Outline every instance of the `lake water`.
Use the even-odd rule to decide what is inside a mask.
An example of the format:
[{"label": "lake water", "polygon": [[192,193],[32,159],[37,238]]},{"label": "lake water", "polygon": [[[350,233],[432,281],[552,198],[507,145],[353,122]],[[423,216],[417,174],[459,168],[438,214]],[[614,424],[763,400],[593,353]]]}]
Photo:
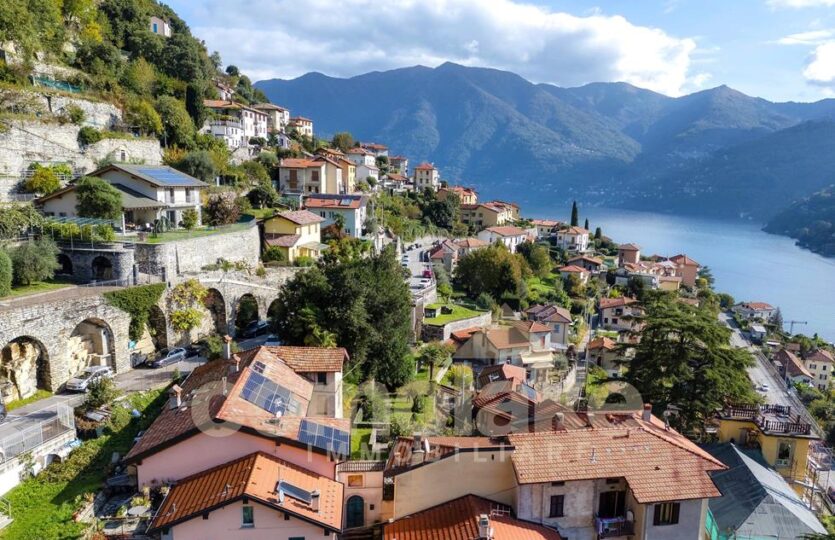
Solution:
[{"label": "lake water", "polygon": [[[780,308],[787,328],[790,320],[808,321],[808,325],[795,325],[795,331],[810,335],[816,332],[829,341],[835,341],[835,259],[828,259],[796,246],[791,238],[763,233],[756,224],[601,208],[586,208],[580,207],[580,225],[589,218],[591,231],[600,226],[605,234],[619,243],[634,242],[641,246],[643,255],[659,254],[669,256],[683,252],[703,265],[709,266],[715,279],[715,290],[729,293],[738,301],[763,301]],[[561,205],[557,208],[534,201],[520,201],[524,217],[557,219],[567,221],[571,210]]]}]

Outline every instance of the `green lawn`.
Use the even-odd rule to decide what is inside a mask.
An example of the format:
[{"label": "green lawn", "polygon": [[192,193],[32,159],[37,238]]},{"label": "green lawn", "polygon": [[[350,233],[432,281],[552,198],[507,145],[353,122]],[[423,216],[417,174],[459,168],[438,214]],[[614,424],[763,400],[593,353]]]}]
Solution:
[{"label": "green lawn", "polygon": [[257,219],[263,219],[272,216],[283,210],[269,208],[262,209],[252,209],[247,211],[246,214],[254,217]]},{"label": "green lawn", "polygon": [[556,280],[561,279],[559,275],[553,273],[543,278],[541,278],[534,276],[529,277],[526,282],[530,297],[532,301],[540,301],[541,297],[555,290],[555,286]]},{"label": "green lawn", "polygon": [[53,280],[42,282],[36,282],[29,285],[24,285],[16,287],[13,287],[9,297],[17,297],[46,292],[66,288],[71,286],[71,283],[62,281],[58,279],[53,279]]},{"label": "green lawn", "polygon": [[128,408],[120,407],[116,408],[110,422],[111,429],[99,438],[83,442],[64,462],[51,465],[37,476],[26,480],[4,496],[11,503],[12,524],[0,532],[0,538],[33,540],[38,539],[66,539],[82,537],[89,524],[74,522],[72,518],[74,512],[83,506],[83,498],[98,491],[108,474],[113,451],[125,455],[133,443],[133,439],[138,431],[147,428],[158,414],[165,402],[166,390],[162,389],[133,394],[126,405],[142,412],[141,418],[131,418]]},{"label": "green lawn", "polygon": [[46,390],[38,389],[36,393],[26,398],[16,400],[9,402],[6,406],[7,411],[12,411],[16,409],[29,404],[49,397],[53,395],[52,393]]},{"label": "green lawn", "polygon": [[352,428],[351,435],[351,459],[363,459],[367,458],[366,452],[370,452],[370,442],[371,428]]},{"label": "green lawn", "polygon": [[484,312],[475,311],[465,307],[455,304],[431,304],[426,308],[439,308],[443,305],[452,309],[452,313],[440,315],[433,318],[425,318],[423,324],[435,326],[441,326],[452,322],[477,316],[482,314]]}]

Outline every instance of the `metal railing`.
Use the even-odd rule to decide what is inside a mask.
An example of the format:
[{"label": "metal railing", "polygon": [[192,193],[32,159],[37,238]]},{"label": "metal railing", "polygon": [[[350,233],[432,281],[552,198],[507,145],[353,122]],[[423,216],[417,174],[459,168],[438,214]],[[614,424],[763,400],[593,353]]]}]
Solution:
[{"label": "metal railing", "polygon": [[55,407],[55,415],[29,427],[21,429],[13,434],[0,438],[0,462],[4,463],[21,455],[37,448],[46,442],[71,430],[75,431],[74,417],[72,408],[58,403]]},{"label": "metal railing", "polygon": [[629,520],[625,517],[605,518],[601,518],[595,515],[595,527],[598,532],[598,538],[605,538],[634,535],[634,522]]}]

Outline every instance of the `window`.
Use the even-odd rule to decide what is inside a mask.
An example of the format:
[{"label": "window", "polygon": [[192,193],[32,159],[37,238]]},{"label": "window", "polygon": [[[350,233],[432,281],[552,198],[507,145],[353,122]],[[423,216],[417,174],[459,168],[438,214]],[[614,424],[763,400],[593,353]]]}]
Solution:
[{"label": "window", "polygon": [[564,501],[565,495],[552,495],[550,498],[550,502],[549,517],[553,518],[564,517]]},{"label": "window", "polygon": [[786,466],[790,464],[792,456],[793,444],[789,441],[780,441],[778,446],[777,457],[775,465],[778,466]]},{"label": "window", "polygon": [[657,526],[666,525],[673,525],[678,524],[679,518],[680,503],[662,503],[654,505],[654,514],[653,525]]},{"label": "window", "polygon": [[348,475],[348,487],[363,487],[364,483],[363,479],[363,475]]},{"label": "window", "polygon": [[242,506],[242,528],[254,528],[254,510],[252,506]]},{"label": "window", "polygon": [[618,320],[617,318],[613,318],[612,320],[612,324],[618,324]]},{"label": "window", "polygon": [[327,383],[327,373],[325,372],[318,372],[317,375],[317,384],[324,385],[328,384]]}]

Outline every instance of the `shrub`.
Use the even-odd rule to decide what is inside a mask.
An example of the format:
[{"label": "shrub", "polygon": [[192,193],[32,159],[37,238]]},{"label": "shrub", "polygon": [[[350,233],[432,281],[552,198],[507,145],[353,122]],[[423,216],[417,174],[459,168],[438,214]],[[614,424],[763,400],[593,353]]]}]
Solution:
[{"label": "shrub", "polygon": [[31,177],[26,180],[24,187],[28,192],[40,194],[44,195],[52,193],[61,188],[60,183],[57,173],[50,167],[45,167],[36,164]]},{"label": "shrub", "polygon": [[138,128],[142,132],[146,134],[157,135],[162,133],[163,127],[161,118],[157,112],[149,102],[142,100],[135,100],[130,103],[126,110],[126,119],[129,124]]},{"label": "shrub", "polygon": [[78,216],[103,219],[120,219],[122,211],[122,196],[118,190],[100,178],[84,176],[76,182],[77,203],[76,208]]},{"label": "shrub", "polygon": [[281,262],[285,260],[285,256],[283,251],[279,247],[275,246],[267,246],[262,255],[262,260],[266,262]]},{"label": "shrub", "polygon": [[29,285],[34,282],[41,281],[52,278],[59,265],[57,261],[58,249],[54,242],[48,238],[43,238],[35,242],[27,242],[14,249],[11,254],[13,268],[14,282],[20,285]]},{"label": "shrub", "polygon": [[240,215],[240,210],[236,202],[236,196],[234,192],[227,191],[209,195],[208,201],[205,210],[208,219],[208,223],[213,226],[217,226],[229,224],[236,222]]},{"label": "shrub", "polygon": [[86,115],[83,109],[77,105],[73,104],[69,104],[65,109],[66,114],[70,121],[74,124],[78,125],[82,123],[85,119]]},{"label": "shrub", "polygon": [[94,240],[102,242],[112,242],[116,240],[116,236],[115,232],[112,227],[106,224],[98,224],[93,227],[92,236]]},{"label": "shrub", "polygon": [[182,222],[184,229],[191,230],[195,228],[198,222],[198,215],[196,210],[192,209],[189,209],[183,212],[182,218]]},{"label": "shrub", "polygon": [[13,277],[13,270],[12,261],[8,254],[4,251],[0,249],[0,298],[1,298],[10,294]]},{"label": "shrub", "polygon": [[213,183],[216,172],[215,165],[209,152],[205,150],[196,150],[185,155],[174,167],[207,183]]},{"label": "shrub", "polygon": [[184,308],[172,312],[171,317],[171,323],[174,328],[180,331],[188,331],[199,326],[202,322],[203,316],[202,312],[195,308]]},{"label": "shrub", "polygon": [[134,341],[139,340],[142,336],[149,317],[151,308],[156,305],[165,290],[166,284],[159,284],[143,285],[121,290],[108,292],[104,294],[107,303],[130,314],[131,318],[129,330],[129,337]]},{"label": "shrub", "polygon": [[310,267],[315,265],[315,261],[312,257],[308,256],[298,256],[294,262],[295,266],[300,267]]},{"label": "shrub", "polygon": [[88,408],[98,408],[110,403],[118,397],[119,391],[111,378],[102,378],[90,383],[85,404]]},{"label": "shrub", "polygon": [[99,142],[103,137],[102,133],[98,130],[92,127],[88,126],[84,126],[79,130],[78,135],[78,140],[79,144],[83,146],[87,146]]}]

